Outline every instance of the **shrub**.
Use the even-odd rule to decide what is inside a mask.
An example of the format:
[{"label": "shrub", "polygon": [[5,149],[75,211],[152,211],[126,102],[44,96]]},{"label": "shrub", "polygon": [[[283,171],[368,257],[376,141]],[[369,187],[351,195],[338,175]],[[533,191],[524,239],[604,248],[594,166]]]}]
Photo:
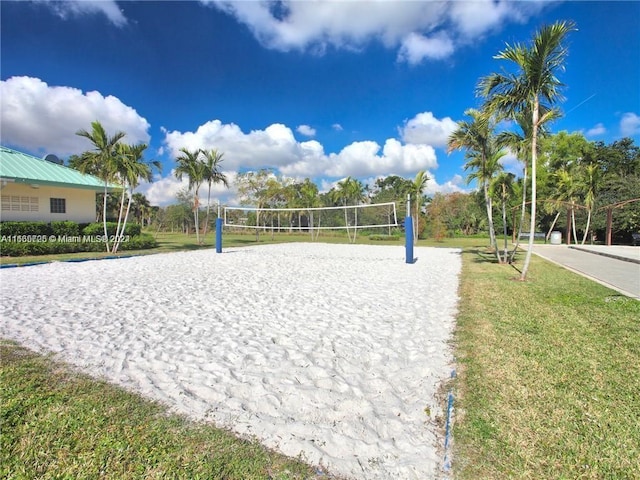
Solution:
[{"label": "shrub", "polygon": [[3,256],[10,256],[15,257],[28,255],[28,243],[6,242],[0,242],[0,254]]},{"label": "shrub", "polygon": [[[104,236],[104,225],[101,221],[87,225],[82,231],[82,235],[97,236]],[[127,223],[125,230],[124,235],[136,236],[140,235],[141,231],[141,227],[139,224],[131,223]],[[107,222],[107,232],[108,236],[115,236],[117,228],[117,222]]]},{"label": "shrub", "polygon": [[47,236],[53,233],[49,224],[45,222],[26,222],[8,221],[6,222],[0,222],[0,235],[8,237],[12,236],[33,235],[45,235]]},{"label": "shrub", "polygon": [[123,241],[120,245],[120,250],[139,250],[157,248],[157,242],[153,236],[149,234],[139,234],[141,235],[134,236],[129,239],[129,241]]},{"label": "shrub", "polygon": [[79,236],[79,226],[76,222],[70,221],[52,221],[51,224],[51,231],[53,235],[58,236]]},{"label": "shrub", "polygon": [[[20,256],[56,254],[84,252],[104,252],[105,248],[103,242],[93,241],[30,241],[20,242],[4,241],[0,243],[0,254],[4,256],[18,257]],[[120,246],[120,250],[127,251],[150,249],[157,247],[157,243],[154,237],[148,233],[129,237],[128,241],[123,241]]]},{"label": "shrub", "polygon": [[140,236],[142,228],[140,224],[134,223],[127,223],[126,228],[124,234],[127,235],[136,236]]}]

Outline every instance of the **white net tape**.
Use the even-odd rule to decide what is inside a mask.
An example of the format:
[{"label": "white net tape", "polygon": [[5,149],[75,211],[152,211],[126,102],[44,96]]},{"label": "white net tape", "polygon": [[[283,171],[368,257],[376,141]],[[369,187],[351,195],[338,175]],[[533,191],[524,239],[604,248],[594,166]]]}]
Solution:
[{"label": "white net tape", "polygon": [[224,223],[226,227],[270,230],[275,229],[291,231],[296,230],[312,230],[361,229],[387,227],[393,227],[398,226],[395,201],[384,203],[349,206],[303,208],[267,208],[245,207],[224,207]]}]

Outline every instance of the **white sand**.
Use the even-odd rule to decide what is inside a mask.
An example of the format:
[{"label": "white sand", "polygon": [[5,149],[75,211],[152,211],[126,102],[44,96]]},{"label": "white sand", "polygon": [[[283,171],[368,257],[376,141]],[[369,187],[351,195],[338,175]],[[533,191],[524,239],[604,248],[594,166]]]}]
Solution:
[{"label": "white sand", "polygon": [[421,479],[438,477],[442,462],[443,435],[434,418],[445,413],[435,396],[438,388],[450,375],[453,360],[450,342],[455,319],[460,256],[454,249],[416,248],[417,264],[404,263],[404,246],[364,246],[316,244],[287,244],[228,249],[220,255],[211,250],[79,263],[61,263],[0,270],[0,335],[35,349],[59,353],[59,357],[91,373],[170,405],[174,410],[200,420],[205,419],[260,439],[264,444],[294,457],[300,454],[310,462],[347,477],[373,479]]}]

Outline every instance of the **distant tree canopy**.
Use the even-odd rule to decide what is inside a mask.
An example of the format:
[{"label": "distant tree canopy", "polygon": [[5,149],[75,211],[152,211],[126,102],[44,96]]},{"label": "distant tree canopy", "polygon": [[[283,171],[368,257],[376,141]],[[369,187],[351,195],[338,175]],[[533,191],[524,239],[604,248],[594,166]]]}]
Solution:
[{"label": "distant tree canopy", "polygon": [[[528,188],[524,168],[519,176],[504,172],[499,161],[506,149],[518,144],[505,142],[500,150],[502,134],[492,138],[489,145],[477,143],[478,137],[468,137],[476,126],[470,123],[455,141],[472,149],[468,156],[469,179],[476,184],[467,191],[425,195],[429,175],[424,170],[413,178],[391,175],[379,177],[369,186],[352,177],[345,177],[324,193],[310,178],[298,179],[281,176],[271,169],[239,173],[231,184],[221,170],[222,154],[214,150],[196,150],[183,153],[181,172],[192,185],[176,197],[176,204],[161,208],[152,206],[144,195],[133,191],[137,179],[127,182],[124,174],[110,176],[127,186],[125,204],[121,192],[98,195],[96,215],[99,220],[117,220],[122,212],[130,211],[129,220],[148,226],[175,231],[206,233],[216,215],[209,215],[211,188],[215,183],[236,188],[240,204],[257,207],[300,208],[394,202],[400,219],[406,214],[406,202],[410,197],[416,233],[420,238],[483,234],[490,232],[489,223],[494,223],[494,231],[513,235],[521,227],[520,206]],[[606,224],[606,206],[613,206],[613,233],[615,241],[628,241],[632,232],[640,231],[640,202],[628,202],[640,196],[640,148],[628,137],[609,144],[588,141],[583,134],[563,131],[553,135],[546,133],[539,140],[537,179],[540,214],[536,222],[536,231],[546,231],[553,227],[565,232],[567,215],[571,219],[577,243],[587,239],[590,232],[603,241]],[[70,167],[104,175],[96,155],[84,154],[67,159]],[[198,201],[196,186],[206,192],[206,206]],[[148,178],[150,163],[146,163],[138,178]],[[140,154],[135,154],[136,165],[141,165]],[[206,211],[202,222],[196,211]],[[116,156],[119,150],[114,149],[109,155]],[[102,136],[94,138],[99,144]],[[486,156],[476,154],[484,151]]]}]

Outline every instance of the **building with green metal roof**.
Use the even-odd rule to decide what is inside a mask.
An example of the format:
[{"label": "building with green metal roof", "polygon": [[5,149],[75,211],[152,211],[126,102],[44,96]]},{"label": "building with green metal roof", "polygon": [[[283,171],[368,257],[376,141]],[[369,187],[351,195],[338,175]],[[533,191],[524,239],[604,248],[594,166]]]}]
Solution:
[{"label": "building with green metal roof", "polygon": [[[61,164],[54,155],[48,155],[42,159],[0,145],[0,221],[48,221],[70,220],[83,223],[96,221],[96,193],[105,191],[105,182],[94,176],[85,174]],[[109,192],[118,186],[108,185]]]}]

